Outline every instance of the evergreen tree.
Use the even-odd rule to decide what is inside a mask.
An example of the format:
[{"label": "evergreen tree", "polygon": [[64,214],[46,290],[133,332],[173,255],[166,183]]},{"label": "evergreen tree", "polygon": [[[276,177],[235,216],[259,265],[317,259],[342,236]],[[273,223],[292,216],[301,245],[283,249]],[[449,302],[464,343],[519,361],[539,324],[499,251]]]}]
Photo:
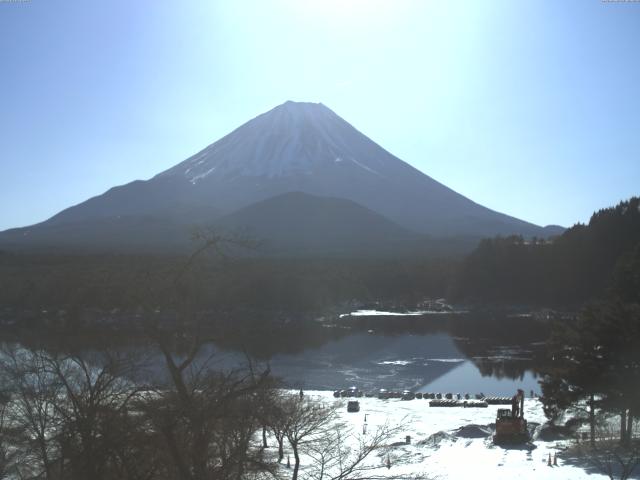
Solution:
[{"label": "evergreen tree", "polygon": [[618,264],[607,300],[591,304],[573,321],[557,325],[548,344],[550,361],[546,369],[542,386],[545,411],[550,418],[556,417],[558,412],[587,399],[590,408],[591,429],[593,443],[593,427],[594,411],[597,406],[606,412],[620,415],[620,439],[622,443],[630,443],[633,423],[640,411],[640,314],[639,291],[635,288],[640,277],[640,248],[636,248],[633,254],[625,257]]},{"label": "evergreen tree", "polygon": [[606,389],[606,372],[603,368],[602,358],[599,346],[599,334],[597,325],[590,321],[589,315],[584,312],[575,319],[568,322],[556,324],[548,344],[549,362],[543,370],[543,379],[541,383],[543,408],[547,417],[555,420],[562,411],[586,402],[590,428],[590,442],[595,442],[595,416],[598,405],[597,401]]}]

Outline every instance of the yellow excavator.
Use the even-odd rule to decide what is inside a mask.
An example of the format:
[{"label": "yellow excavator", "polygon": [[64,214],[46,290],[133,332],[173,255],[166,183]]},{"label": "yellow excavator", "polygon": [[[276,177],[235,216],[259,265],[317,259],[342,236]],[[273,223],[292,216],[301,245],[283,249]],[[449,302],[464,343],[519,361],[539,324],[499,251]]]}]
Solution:
[{"label": "yellow excavator", "polygon": [[493,438],[494,444],[514,444],[525,443],[530,440],[530,437],[523,411],[524,403],[524,391],[519,389],[516,395],[512,397],[512,409],[498,409],[496,420],[496,430]]}]

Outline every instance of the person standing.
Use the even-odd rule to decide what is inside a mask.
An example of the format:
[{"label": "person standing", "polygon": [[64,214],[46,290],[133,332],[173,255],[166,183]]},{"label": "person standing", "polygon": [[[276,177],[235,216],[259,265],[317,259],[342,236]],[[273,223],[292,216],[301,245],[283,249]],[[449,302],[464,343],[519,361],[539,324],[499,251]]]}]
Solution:
[{"label": "person standing", "polygon": [[520,389],[518,389],[519,404],[518,409],[520,419],[521,418],[523,418],[524,414],[524,390]]}]

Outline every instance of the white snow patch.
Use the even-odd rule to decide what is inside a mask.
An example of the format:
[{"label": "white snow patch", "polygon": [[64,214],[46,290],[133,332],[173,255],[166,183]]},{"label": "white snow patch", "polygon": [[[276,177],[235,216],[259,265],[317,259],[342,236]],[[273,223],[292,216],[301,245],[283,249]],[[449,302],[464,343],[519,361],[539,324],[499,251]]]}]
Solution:
[{"label": "white snow patch", "polygon": [[465,359],[457,358],[429,358],[425,360],[428,361],[434,362],[451,363],[461,363],[466,361]]},{"label": "white snow patch", "polygon": [[375,310],[368,310],[358,310],[350,313],[342,314],[341,313],[339,317],[341,318],[349,316],[415,316],[422,315],[430,312],[421,310],[420,311],[400,312],[381,311]]},{"label": "white snow patch", "polygon": [[411,316],[434,315],[445,315],[467,313],[467,310],[448,310],[444,311],[438,310],[419,310],[404,312],[397,312],[366,309],[362,309],[347,313],[339,314],[339,318],[342,318],[350,316]]},{"label": "white snow patch", "polygon": [[369,172],[379,176],[381,176],[380,173],[374,170],[359,162],[355,159],[354,158],[350,158],[350,159],[353,163]]},{"label": "white snow patch", "polygon": [[217,166],[215,166],[202,173],[191,177],[190,182],[194,184],[199,180],[205,178],[216,170]]}]

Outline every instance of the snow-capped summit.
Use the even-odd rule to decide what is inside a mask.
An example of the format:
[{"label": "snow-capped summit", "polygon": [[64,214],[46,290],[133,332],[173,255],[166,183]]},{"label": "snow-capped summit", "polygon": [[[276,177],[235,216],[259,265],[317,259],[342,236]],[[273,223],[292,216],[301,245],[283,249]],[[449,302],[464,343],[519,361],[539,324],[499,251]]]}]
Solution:
[{"label": "snow-capped summit", "polygon": [[360,149],[354,140],[359,134],[354,128],[321,103],[294,102],[288,101],[253,119],[185,161],[162,173],[158,176],[181,175],[194,184],[212,175],[225,177],[244,176],[265,177],[269,178],[302,175],[312,175],[321,169],[341,164],[340,167],[355,166],[371,174],[378,175],[372,157]]}]

